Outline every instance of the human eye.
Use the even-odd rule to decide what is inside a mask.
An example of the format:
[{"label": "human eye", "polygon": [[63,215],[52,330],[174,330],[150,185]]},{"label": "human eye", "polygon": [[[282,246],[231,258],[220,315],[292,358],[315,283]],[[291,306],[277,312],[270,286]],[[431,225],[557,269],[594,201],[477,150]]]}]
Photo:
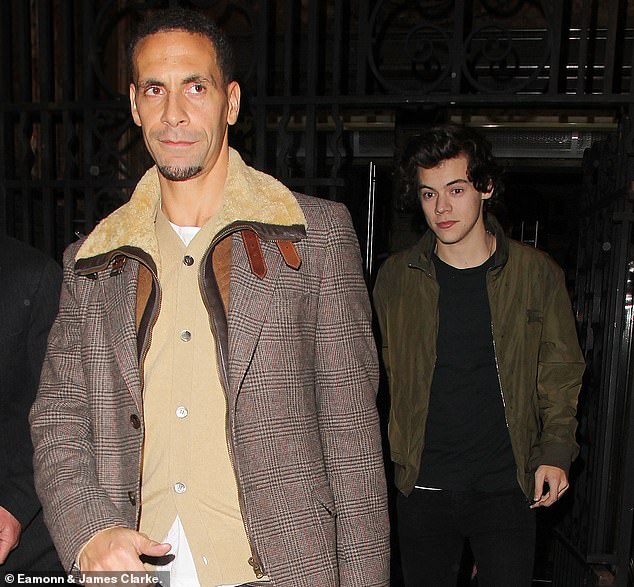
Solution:
[{"label": "human eye", "polygon": [[464,188],[460,187],[454,187],[453,189],[452,187],[451,193],[454,195],[459,195],[463,193],[464,192]]},{"label": "human eye", "polygon": [[432,199],[435,195],[435,192],[427,190],[420,190],[420,197],[424,200],[428,200]]},{"label": "human eye", "polygon": [[159,96],[161,95],[163,90],[160,86],[156,85],[150,85],[145,87],[144,92],[143,92],[145,96]]},{"label": "human eye", "polygon": [[207,89],[205,84],[201,82],[195,82],[191,84],[190,84],[186,91],[191,95],[200,95],[204,93],[205,93],[206,89]]}]

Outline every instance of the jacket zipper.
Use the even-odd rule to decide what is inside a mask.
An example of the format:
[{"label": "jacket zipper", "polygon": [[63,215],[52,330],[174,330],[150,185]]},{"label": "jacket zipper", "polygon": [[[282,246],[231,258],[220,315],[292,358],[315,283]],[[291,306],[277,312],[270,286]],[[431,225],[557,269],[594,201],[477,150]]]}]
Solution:
[{"label": "jacket zipper", "polygon": [[[225,439],[237,489],[239,506],[241,511],[243,524],[252,554],[251,558],[248,562],[252,567],[257,579],[264,577],[265,573],[261,561],[254,548],[250,533],[244,519],[244,501],[240,485],[237,477],[233,447],[229,437],[229,403],[227,393],[228,381],[222,345],[216,344],[218,357],[217,366],[219,377],[223,385],[226,403],[226,413],[225,422],[226,430]],[[153,328],[158,318],[162,301],[162,295],[157,274],[138,256],[125,251],[124,256],[135,260],[144,265],[150,272],[157,288],[157,301],[152,310],[152,315],[147,331],[147,336],[139,359],[141,384],[143,385],[144,369],[144,363],[151,344]],[[212,241],[201,261],[201,265],[218,242],[227,236],[242,229],[252,230],[251,224],[233,224],[225,230],[220,231]],[[203,295],[203,302],[210,317],[210,326],[215,339],[218,340],[214,315],[209,306],[206,297]],[[106,269],[114,255],[109,258],[108,262],[98,267],[92,268],[90,274]],[[200,291],[204,291],[204,284],[199,270],[198,278]],[[138,527],[139,521],[140,507],[136,507],[136,527]],[[140,464],[139,479],[139,489],[142,481],[142,467]],[[139,454],[139,463],[142,463],[142,454]]]},{"label": "jacket zipper", "polygon": [[151,318],[147,328],[147,335],[144,343],[139,362],[140,366],[140,374],[142,385],[144,380],[144,364],[151,345],[153,329],[157,321],[160,311],[162,303],[162,292],[159,284],[157,274],[147,267],[151,274],[156,285],[157,291],[157,301],[152,310]]},{"label": "jacket zipper", "polygon": [[[240,484],[237,476],[233,445],[230,436],[228,387],[229,385],[224,354],[222,345],[218,339],[215,315],[209,306],[206,296],[202,295],[202,299],[210,318],[210,326],[216,342],[217,364],[218,375],[221,380],[226,402],[225,425],[225,439],[238,494],[238,502],[245,531],[252,555],[248,562],[252,567],[257,579],[264,577],[265,573],[260,559],[254,547],[249,530],[245,521],[244,508],[244,500]],[[220,231],[212,241],[202,258],[200,267],[204,266],[207,258],[217,243],[234,232],[244,229],[251,229],[248,224],[240,225],[233,224],[230,229]],[[205,290],[202,274],[199,269],[198,279],[201,292]]]},{"label": "jacket zipper", "polygon": [[[493,347],[496,372],[500,394],[502,402],[505,422],[506,427],[510,434],[510,431],[506,410],[507,407],[502,385],[497,349],[494,324],[493,321],[493,316],[491,315],[490,322],[491,334]],[[491,297],[489,289],[489,272],[494,268],[490,268],[487,272],[486,279],[486,283],[487,301],[488,301],[491,314]]]},{"label": "jacket zipper", "polygon": [[[494,329],[493,320],[491,319],[490,325],[494,354],[494,358],[499,389],[503,407],[505,423],[507,430],[509,430],[509,426],[506,411],[506,401],[504,396],[500,373],[498,357]],[[409,263],[407,267],[420,270],[426,275],[433,280],[431,273],[419,266]],[[490,301],[490,296],[488,292],[488,282],[487,284],[487,297]]]},{"label": "jacket zipper", "polygon": [[491,331],[493,346],[496,371],[500,393],[501,398],[503,407],[505,422],[507,430],[509,430],[509,426],[506,411],[506,402],[503,391],[500,372],[494,331],[493,321],[491,319]]},{"label": "jacket zipper", "polygon": [[[119,253],[126,257],[135,260],[147,268],[150,272],[157,289],[157,302],[152,309],[152,314],[151,319],[148,325],[147,334],[139,361],[139,370],[141,386],[141,392],[143,395],[144,368],[144,364],[151,342],[153,329],[158,318],[162,301],[162,294],[156,272],[150,268],[146,262],[140,257],[126,251]],[[100,272],[108,268],[116,254],[109,256],[108,262],[95,267],[91,267],[90,272],[82,271],[81,274],[84,275]],[[139,494],[139,505],[140,503],[140,492],[142,480],[142,454],[143,448],[141,445],[138,455],[139,469],[137,490]],[[135,516],[135,527],[139,527],[141,507],[137,505]]]},{"label": "jacket zipper", "polygon": [[[142,259],[134,255],[126,254],[128,257],[136,260],[148,269],[156,286],[157,296],[157,300],[152,309],[152,314],[147,329],[147,333],[139,360],[139,371],[141,386],[141,392],[143,397],[144,387],[144,370],[145,360],[151,345],[153,329],[157,321],[162,302],[162,294],[156,272],[149,267]],[[138,477],[139,481],[139,505],[141,501],[142,470],[143,446],[141,446],[139,452],[139,460],[140,468]],[[141,507],[136,507],[136,527],[139,528]],[[145,428],[145,420],[143,417],[144,426]]]}]

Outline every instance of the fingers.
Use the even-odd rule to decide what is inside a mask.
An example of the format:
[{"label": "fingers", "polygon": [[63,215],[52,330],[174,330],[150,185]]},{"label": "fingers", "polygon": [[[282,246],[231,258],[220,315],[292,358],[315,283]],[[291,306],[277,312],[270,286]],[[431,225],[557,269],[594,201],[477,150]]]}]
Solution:
[{"label": "fingers", "polygon": [[92,538],[81,551],[79,563],[81,571],[144,571],[145,568],[139,557],[143,554],[150,556],[162,556],[170,550],[171,546],[165,543],[158,543],[150,539],[145,535],[130,529],[121,527],[115,527],[101,531]]},{"label": "fingers", "polygon": [[7,510],[0,506],[0,564],[4,563],[8,555],[18,544],[21,531],[21,526],[17,519]]},{"label": "fingers", "polygon": [[[566,472],[561,468],[552,466],[542,465],[537,470],[535,474],[535,487],[534,502],[531,508],[542,507],[549,507],[557,501],[565,492],[569,486]],[[548,491],[544,495],[544,485],[548,484]]]},{"label": "fingers", "polygon": [[0,565],[4,564],[6,560],[8,555],[17,545],[19,540],[19,536],[14,540],[6,540],[0,533]]},{"label": "fingers", "polygon": [[[541,500],[543,496],[543,489],[545,477],[545,472],[542,467],[539,467],[535,474],[535,487],[533,500],[535,504]],[[534,505],[530,507],[535,507]]]},{"label": "fingers", "polygon": [[6,542],[2,541],[0,541],[0,565],[2,565],[5,561],[11,549],[10,545]]}]

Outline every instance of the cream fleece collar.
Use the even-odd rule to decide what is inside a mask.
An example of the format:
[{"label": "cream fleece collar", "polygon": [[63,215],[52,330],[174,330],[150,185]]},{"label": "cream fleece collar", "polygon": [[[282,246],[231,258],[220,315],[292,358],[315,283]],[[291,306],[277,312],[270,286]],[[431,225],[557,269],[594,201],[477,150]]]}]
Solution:
[{"label": "cream fleece collar", "polygon": [[[246,165],[238,153],[230,147],[228,172],[222,207],[212,221],[218,227],[215,232],[237,220],[280,226],[306,225],[305,217],[296,199],[288,188],[274,178]],[[159,259],[154,223],[160,200],[160,188],[156,166],[146,172],[137,185],[129,201],[100,222],[89,235],[77,252],[75,259],[88,259],[124,246],[137,247],[149,254],[155,260]]]}]

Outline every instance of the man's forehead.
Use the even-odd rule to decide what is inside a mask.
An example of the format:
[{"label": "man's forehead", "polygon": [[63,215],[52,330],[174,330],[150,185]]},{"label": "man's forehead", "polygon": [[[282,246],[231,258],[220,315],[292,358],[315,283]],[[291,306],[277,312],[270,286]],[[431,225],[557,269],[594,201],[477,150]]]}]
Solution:
[{"label": "man's forehead", "polygon": [[468,177],[468,162],[465,156],[461,155],[454,158],[442,160],[436,165],[430,168],[426,168],[419,166],[417,171],[419,181],[446,184],[460,182],[470,183]]},{"label": "man's forehead", "polygon": [[186,47],[199,46],[203,50],[215,54],[215,48],[211,40],[203,34],[177,29],[172,30],[164,30],[155,32],[148,35],[139,40],[136,49],[138,54],[142,49],[148,45],[159,46],[167,48],[172,47],[179,47],[188,46]]},{"label": "man's forehead", "polygon": [[[218,68],[215,49],[211,41],[202,35],[183,31],[166,31],[152,34],[141,40],[137,46],[134,56],[134,62],[138,74],[144,78],[151,77],[158,78],[160,73],[164,75],[172,69],[181,71],[183,77],[196,75],[201,76],[210,76],[217,72]],[[184,68],[188,73],[182,73]]]}]

